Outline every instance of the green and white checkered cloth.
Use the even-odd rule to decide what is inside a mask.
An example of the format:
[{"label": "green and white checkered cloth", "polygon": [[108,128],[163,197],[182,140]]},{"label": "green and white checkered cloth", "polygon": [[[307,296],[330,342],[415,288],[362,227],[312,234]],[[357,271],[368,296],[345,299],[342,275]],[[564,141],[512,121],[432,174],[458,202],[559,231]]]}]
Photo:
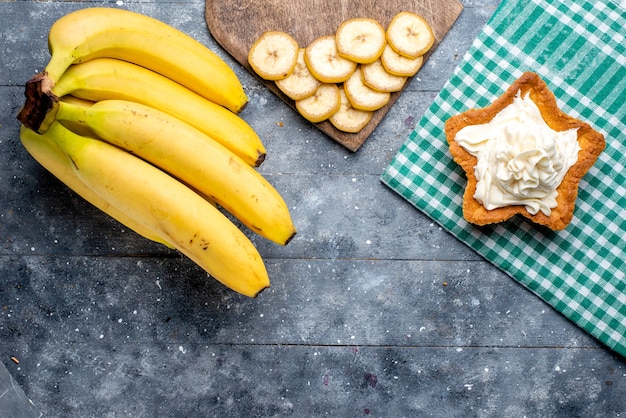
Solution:
[{"label": "green and white checkered cloth", "polygon": [[[626,31],[626,11],[624,6],[605,0],[503,0],[430,107],[381,176],[381,181],[429,216],[452,234],[617,353],[626,357]],[[444,123],[451,116],[473,107],[483,108],[505,91],[524,71],[533,71],[539,74],[553,91],[562,110],[573,116],[586,121],[605,135],[607,146],[596,163],[581,181],[573,220],[565,230],[556,232],[534,225],[520,216],[503,223],[486,227],[475,227],[464,221],[462,213],[462,198],[466,183],[464,172],[451,158],[444,132]]]}]

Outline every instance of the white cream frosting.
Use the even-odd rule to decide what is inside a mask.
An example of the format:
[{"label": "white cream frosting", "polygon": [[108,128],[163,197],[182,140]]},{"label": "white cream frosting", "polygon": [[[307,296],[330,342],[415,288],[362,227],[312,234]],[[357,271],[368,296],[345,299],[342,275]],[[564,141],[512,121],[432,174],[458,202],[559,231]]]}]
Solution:
[{"label": "white cream frosting", "polygon": [[561,183],[569,168],[576,163],[580,148],[577,138],[577,128],[559,132],[550,128],[543,119],[539,109],[527,94],[522,98],[519,90],[513,102],[504,108],[488,123],[466,126],[456,134],[455,141],[478,159],[474,170],[477,181],[477,186],[474,198],[482,203],[487,210],[512,205],[523,205],[530,214],[534,215],[540,210],[548,217],[551,213],[551,209],[557,206],[557,188]]}]

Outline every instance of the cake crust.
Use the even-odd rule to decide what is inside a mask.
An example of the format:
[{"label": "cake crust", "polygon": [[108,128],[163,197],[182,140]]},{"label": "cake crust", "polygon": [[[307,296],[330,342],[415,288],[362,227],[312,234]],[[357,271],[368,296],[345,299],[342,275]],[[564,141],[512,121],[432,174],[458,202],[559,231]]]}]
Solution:
[{"label": "cake crust", "polygon": [[[448,119],[445,124],[445,134],[454,161],[462,167],[466,174],[468,182],[463,197],[463,216],[469,222],[476,225],[486,225],[505,221],[518,214],[523,216],[538,224],[543,225],[553,230],[562,230],[569,224],[572,218],[578,193],[579,182],[595,162],[605,147],[604,135],[594,129],[587,123],[566,114],[559,109],[555,96],[549,89],[546,83],[534,72],[526,72],[519,78],[498,98],[490,105],[481,109],[471,109]],[[500,111],[512,103],[519,90],[523,96],[529,93],[532,101],[537,105],[546,124],[555,131],[563,131],[578,127],[577,138],[580,148],[577,161],[567,172],[562,182],[557,188],[557,206],[553,208],[549,217],[540,211],[533,215],[522,205],[512,205],[488,210],[474,196],[478,181],[473,170],[478,160],[455,141],[456,133],[466,126],[486,123],[493,119]]]}]

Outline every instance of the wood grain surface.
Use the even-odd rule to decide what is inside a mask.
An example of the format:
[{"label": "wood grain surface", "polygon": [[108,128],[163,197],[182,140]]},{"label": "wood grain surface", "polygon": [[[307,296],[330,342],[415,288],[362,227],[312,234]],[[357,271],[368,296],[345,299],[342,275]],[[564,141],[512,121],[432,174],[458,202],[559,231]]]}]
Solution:
[{"label": "wood grain surface", "polygon": [[[341,22],[347,19],[357,17],[369,17],[378,20],[385,28],[393,16],[401,11],[412,11],[424,17],[432,27],[435,37],[435,43],[425,57],[426,61],[436,48],[461,13],[463,6],[456,0],[390,0],[383,2],[372,0],[342,1],[330,0],[311,0],[306,2],[286,0],[238,0],[227,2],[220,0],[207,0],[205,14],[209,30],[218,43],[249,71],[253,72],[247,61],[247,54],[254,41],[266,30],[280,30],[291,34],[303,48],[318,37],[334,33]],[[376,112],[367,126],[358,133],[353,134],[339,131],[328,120],[314,125],[319,129],[351,151],[357,151],[385,116],[402,91],[392,94],[388,104]],[[261,80],[267,87],[295,110],[295,103],[278,89],[272,81]]]}]

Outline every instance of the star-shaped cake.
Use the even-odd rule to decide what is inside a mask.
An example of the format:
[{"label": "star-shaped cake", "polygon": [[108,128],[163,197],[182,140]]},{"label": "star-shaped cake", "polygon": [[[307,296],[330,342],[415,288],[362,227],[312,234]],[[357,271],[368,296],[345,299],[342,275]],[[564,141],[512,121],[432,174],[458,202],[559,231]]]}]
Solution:
[{"label": "star-shaped cake", "polygon": [[469,222],[476,225],[484,225],[502,222],[518,214],[553,230],[562,230],[570,223],[573,216],[580,180],[592,166],[605,147],[605,137],[587,123],[566,114],[559,109],[554,95],[543,80],[535,72],[526,72],[511,85],[503,94],[490,105],[481,109],[471,109],[448,119],[445,124],[445,133],[454,161],[464,169],[468,180],[463,198],[463,216]]}]

